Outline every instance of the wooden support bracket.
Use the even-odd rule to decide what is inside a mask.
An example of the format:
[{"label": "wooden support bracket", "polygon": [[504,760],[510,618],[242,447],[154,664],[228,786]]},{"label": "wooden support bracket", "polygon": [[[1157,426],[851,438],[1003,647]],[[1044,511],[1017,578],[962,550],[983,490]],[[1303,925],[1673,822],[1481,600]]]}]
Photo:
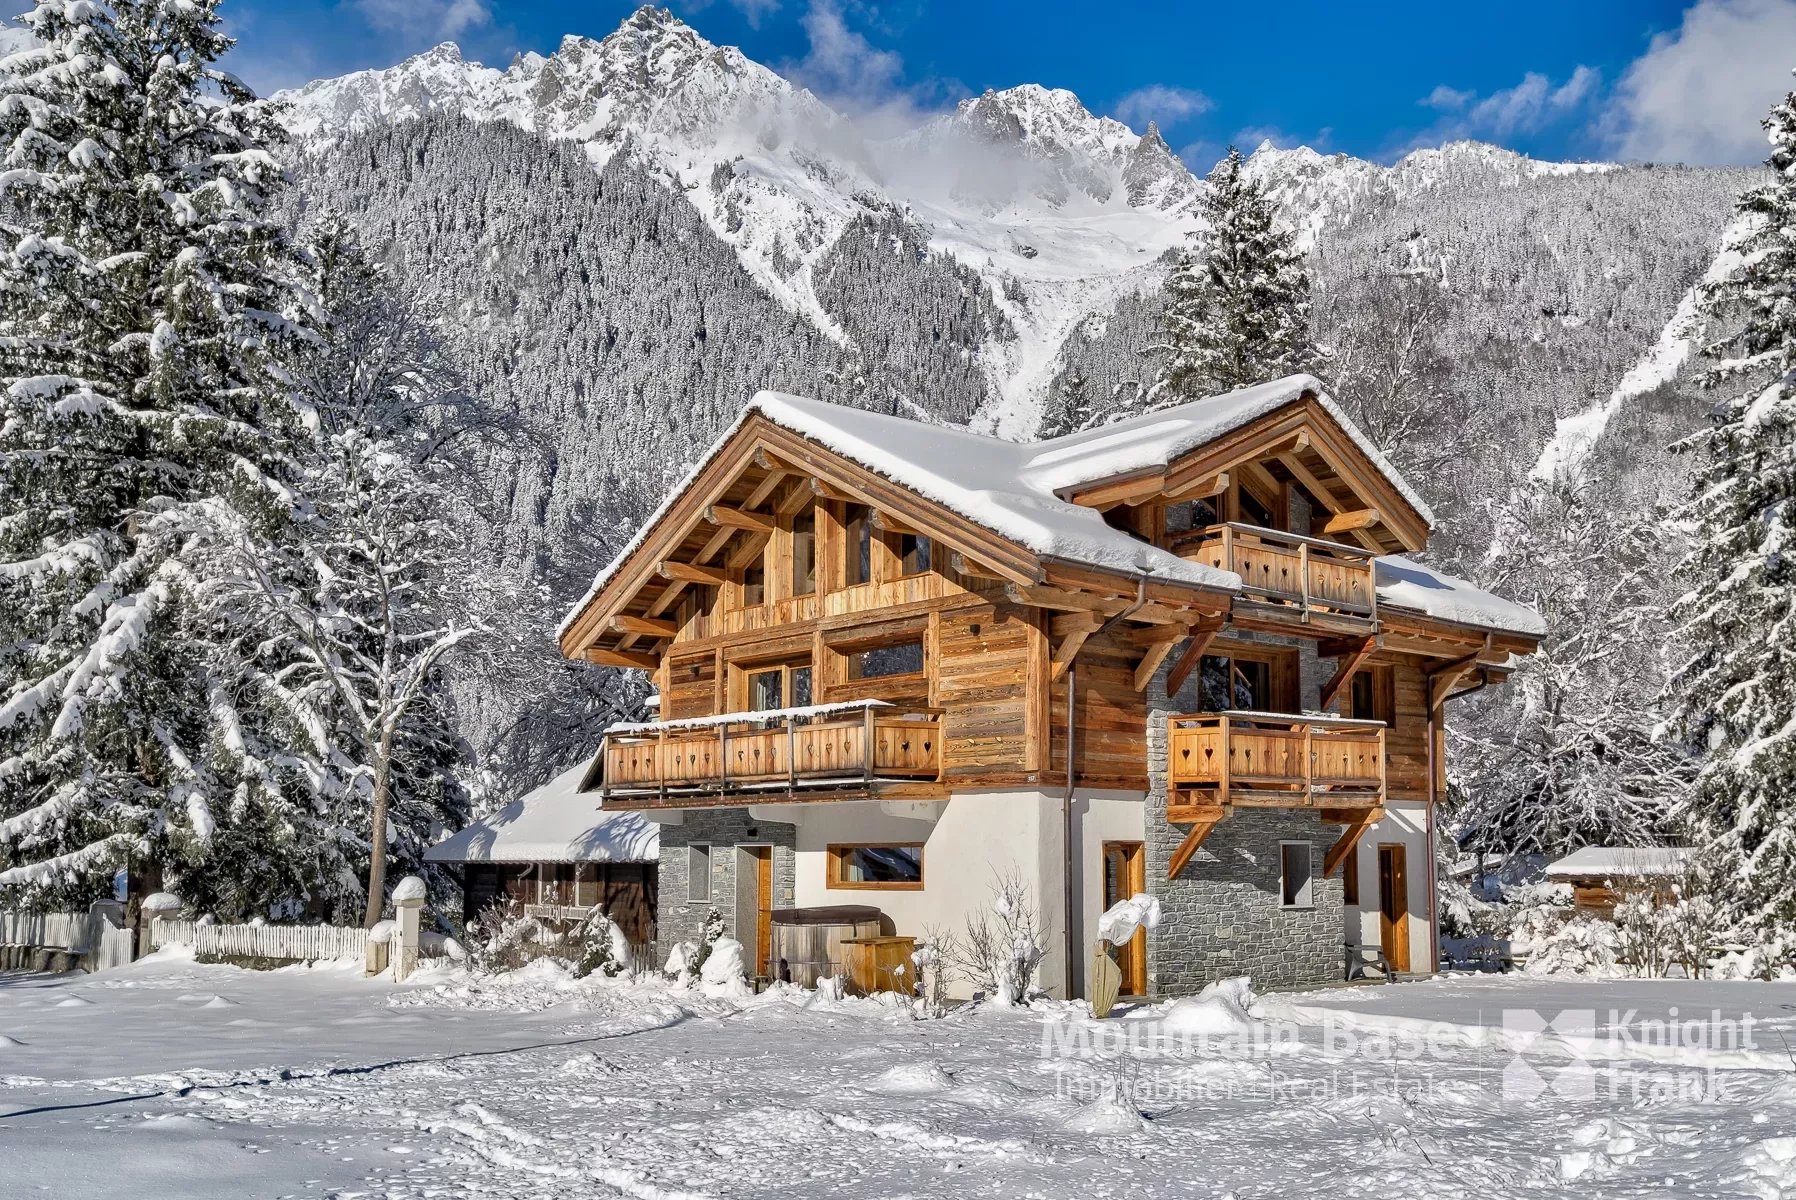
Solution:
[{"label": "wooden support bracket", "polygon": [[584,657],[590,662],[596,665],[649,670],[654,670],[660,665],[660,661],[655,655],[611,650],[594,647],[584,651]]},{"label": "wooden support bracket", "polygon": [[645,617],[626,614],[620,614],[612,619],[611,628],[617,632],[630,633],[650,637],[673,637],[677,630],[677,623],[670,619]]},{"label": "wooden support bracket", "polygon": [[1133,678],[1134,688],[1137,692],[1144,692],[1159,667],[1171,653],[1177,643],[1177,637],[1151,643],[1136,667]]},{"label": "wooden support bracket", "polygon": [[1069,628],[1054,651],[1051,658],[1051,681],[1057,682],[1063,677],[1084,644],[1103,625],[1103,618],[1096,614],[1090,614],[1072,619],[1075,623]]},{"label": "wooden support bracket", "polygon": [[[1482,650],[1447,664],[1427,673],[1430,711],[1438,711],[1454,688],[1467,673],[1479,666],[1480,659],[1488,650]],[[1490,640],[1487,634],[1487,649]]]},{"label": "wooden support bracket", "polygon": [[1168,696],[1175,696],[1224,626],[1223,620],[1202,623],[1193,629],[1191,638],[1168,673],[1166,689]]},{"label": "wooden support bracket", "polygon": [[1210,834],[1229,815],[1226,808],[1219,807],[1212,810],[1196,810],[1205,813],[1196,819],[1192,827],[1168,862],[1167,875],[1168,880],[1175,879],[1188,863]]},{"label": "wooden support bracket", "polygon": [[727,572],[721,567],[707,566],[674,560],[667,560],[659,563],[659,574],[665,579],[691,584],[697,584],[707,586],[720,586],[727,581]]},{"label": "wooden support bracket", "polygon": [[1385,814],[1383,808],[1369,808],[1357,814],[1346,826],[1326,854],[1323,867],[1323,877],[1333,875],[1357,845],[1364,833]]},{"label": "wooden support bracket", "polygon": [[1324,711],[1328,711],[1352,677],[1378,648],[1378,640],[1375,635],[1363,638],[1356,649],[1342,657],[1338,668],[1321,692],[1319,706]]},{"label": "wooden support bracket", "polygon": [[721,505],[712,505],[705,508],[704,519],[714,525],[760,533],[771,533],[775,527],[775,518],[768,514]]},{"label": "wooden support bracket", "polygon": [[1380,510],[1374,506],[1362,509],[1339,513],[1329,518],[1322,527],[1322,534],[1331,535],[1365,529],[1379,523],[1383,518]]}]

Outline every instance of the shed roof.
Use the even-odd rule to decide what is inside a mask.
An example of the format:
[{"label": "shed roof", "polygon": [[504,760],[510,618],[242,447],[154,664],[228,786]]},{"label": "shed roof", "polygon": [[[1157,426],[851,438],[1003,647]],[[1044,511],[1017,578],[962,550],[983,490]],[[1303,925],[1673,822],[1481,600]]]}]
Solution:
[{"label": "shed roof", "polygon": [[1575,878],[1660,877],[1680,874],[1698,851],[1689,847],[1612,847],[1586,846],[1546,866],[1544,872],[1547,878],[1561,880]]},{"label": "shed roof", "polygon": [[578,792],[588,767],[584,762],[426,850],[425,860],[436,862],[583,862],[645,863],[659,860],[658,826],[636,812],[600,812],[592,795]]}]

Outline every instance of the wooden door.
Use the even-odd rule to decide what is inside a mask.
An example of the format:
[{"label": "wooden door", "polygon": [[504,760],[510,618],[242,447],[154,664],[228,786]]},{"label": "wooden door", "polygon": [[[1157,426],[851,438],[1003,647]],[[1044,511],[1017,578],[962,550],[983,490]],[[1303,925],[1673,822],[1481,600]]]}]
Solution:
[{"label": "wooden door", "polygon": [[[1104,842],[1103,847],[1103,905],[1105,909],[1145,891],[1145,857],[1144,844],[1140,842]],[[1139,928],[1129,942],[1116,948],[1122,994],[1137,996],[1146,995],[1146,931]]]},{"label": "wooden door", "polygon": [[1386,961],[1394,972],[1408,972],[1410,968],[1410,936],[1407,885],[1406,848],[1400,844],[1380,844],[1378,848],[1381,946]]},{"label": "wooden door", "polygon": [[773,863],[772,848],[767,846],[756,846],[747,848],[754,860],[756,877],[756,907],[754,956],[754,974],[761,976],[768,976],[771,934],[771,915],[773,899]]}]

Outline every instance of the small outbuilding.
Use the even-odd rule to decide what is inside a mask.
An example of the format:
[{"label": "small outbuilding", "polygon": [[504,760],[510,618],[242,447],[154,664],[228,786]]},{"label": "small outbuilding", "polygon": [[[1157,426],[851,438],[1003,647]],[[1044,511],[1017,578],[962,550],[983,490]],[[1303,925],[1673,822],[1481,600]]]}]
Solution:
[{"label": "small outbuilding", "polygon": [[554,920],[578,920],[598,906],[619,924],[632,944],[651,944],[656,937],[658,827],[639,812],[600,812],[593,794],[578,791],[589,768],[584,762],[426,850],[425,860],[461,868],[466,921],[507,897],[517,899],[531,915]]},{"label": "small outbuilding", "polygon": [[1572,888],[1577,911],[1612,920],[1616,904],[1628,893],[1647,890],[1668,894],[1692,864],[1696,849],[1688,847],[1609,847],[1587,846],[1545,866],[1544,875],[1551,882],[1569,884]]}]

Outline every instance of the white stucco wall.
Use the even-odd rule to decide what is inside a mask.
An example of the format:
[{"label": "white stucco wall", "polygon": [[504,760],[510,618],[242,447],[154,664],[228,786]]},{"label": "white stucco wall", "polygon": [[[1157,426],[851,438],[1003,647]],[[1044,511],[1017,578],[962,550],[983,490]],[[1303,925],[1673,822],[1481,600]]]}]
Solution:
[{"label": "white stucco wall", "polygon": [[1098,920],[1104,910],[1102,848],[1106,841],[1144,841],[1145,792],[1087,791],[1082,789],[1075,794],[1074,823],[1080,849],[1074,864],[1075,893],[1079,907],[1073,942],[1078,965],[1077,995],[1089,996],[1091,964]]},{"label": "white stucco wall", "polygon": [[[1040,791],[987,791],[956,794],[942,805],[913,806],[918,813],[933,810],[940,814],[934,821],[892,816],[875,801],[786,806],[797,823],[795,901],[798,907],[855,904],[876,906],[891,919],[896,933],[920,937],[931,927],[963,932],[970,914],[990,908],[993,886],[1000,876],[1018,875],[1036,903],[1049,948],[1040,976],[1043,986],[1057,996],[1063,989],[1064,888],[1062,884],[1063,825],[1060,796]],[[916,891],[829,887],[827,848],[830,844],[921,841],[924,846],[924,887]],[[950,990],[956,997],[970,994],[966,984],[956,981]]]},{"label": "white stucco wall", "polygon": [[1411,971],[1421,973],[1430,970],[1435,937],[1432,900],[1429,891],[1429,849],[1426,828],[1426,804],[1412,801],[1393,801],[1387,804],[1386,816],[1364,833],[1354,851],[1358,858],[1359,882],[1359,904],[1345,906],[1346,938],[1366,946],[1380,945],[1380,885],[1377,847],[1381,844],[1401,844],[1406,847],[1407,901],[1409,915]]}]

